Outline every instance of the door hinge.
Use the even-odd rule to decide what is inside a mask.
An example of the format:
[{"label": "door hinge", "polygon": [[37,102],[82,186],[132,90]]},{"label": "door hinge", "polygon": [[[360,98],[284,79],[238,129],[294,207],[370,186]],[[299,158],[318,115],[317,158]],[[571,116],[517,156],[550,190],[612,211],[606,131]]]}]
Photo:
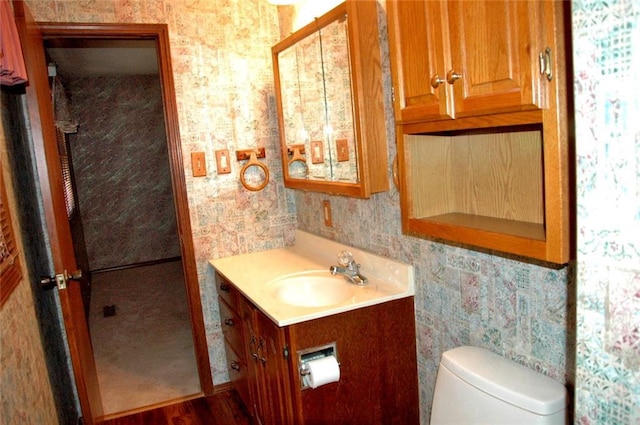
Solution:
[{"label": "door hinge", "polygon": [[544,51],[539,54],[539,58],[540,74],[546,77],[548,81],[551,81],[553,77],[552,66],[551,50],[548,46]]}]

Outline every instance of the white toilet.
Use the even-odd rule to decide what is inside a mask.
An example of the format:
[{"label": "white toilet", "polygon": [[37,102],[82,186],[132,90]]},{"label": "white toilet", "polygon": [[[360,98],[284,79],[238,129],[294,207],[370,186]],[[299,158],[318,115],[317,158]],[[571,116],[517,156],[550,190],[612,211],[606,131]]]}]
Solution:
[{"label": "white toilet", "polygon": [[476,347],[459,347],[443,353],[438,371],[431,416],[430,425],[451,424],[493,424],[517,425],[532,424],[566,424],[567,391],[563,385],[548,377],[487,350]]}]

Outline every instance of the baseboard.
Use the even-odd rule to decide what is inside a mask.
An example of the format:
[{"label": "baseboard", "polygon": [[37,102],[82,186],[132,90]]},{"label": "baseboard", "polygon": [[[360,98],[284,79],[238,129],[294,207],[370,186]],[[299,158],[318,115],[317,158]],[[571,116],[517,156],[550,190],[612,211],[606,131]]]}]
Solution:
[{"label": "baseboard", "polygon": [[232,383],[230,382],[226,382],[226,383],[214,385],[214,389],[213,394],[218,394],[224,392],[230,391],[234,388]]}]

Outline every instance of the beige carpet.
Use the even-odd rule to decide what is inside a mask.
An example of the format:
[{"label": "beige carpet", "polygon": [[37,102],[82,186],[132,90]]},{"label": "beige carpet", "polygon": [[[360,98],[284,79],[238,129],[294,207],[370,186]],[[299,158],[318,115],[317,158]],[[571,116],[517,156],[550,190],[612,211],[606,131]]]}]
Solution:
[{"label": "beige carpet", "polygon": [[[130,410],[198,393],[200,388],[183,278],[181,261],[94,274],[93,279],[89,323],[104,411],[107,415]],[[104,317],[102,307],[116,305],[115,316]]]}]

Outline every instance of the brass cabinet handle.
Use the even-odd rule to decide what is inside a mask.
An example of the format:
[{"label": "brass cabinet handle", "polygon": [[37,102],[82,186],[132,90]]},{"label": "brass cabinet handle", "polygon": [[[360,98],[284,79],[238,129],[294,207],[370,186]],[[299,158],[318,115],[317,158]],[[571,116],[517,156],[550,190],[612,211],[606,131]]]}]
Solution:
[{"label": "brass cabinet handle", "polygon": [[438,74],[437,74],[433,76],[430,81],[430,85],[435,89],[439,87],[440,85],[441,84],[445,82],[445,80],[441,79]]},{"label": "brass cabinet handle", "polygon": [[230,290],[229,284],[223,283],[221,284],[220,285],[220,290],[224,292],[229,292]]},{"label": "brass cabinet handle", "polygon": [[447,73],[446,80],[449,84],[454,84],[455,81],[462,78],[462,75],[458,73],[453,70],[451,70]]},{"label": "brass cabinet handle", "polygon": [[230,327],[234,327],[234,322],[232,318],[226,318],[224,322],[225,324],[226,325]]}]

